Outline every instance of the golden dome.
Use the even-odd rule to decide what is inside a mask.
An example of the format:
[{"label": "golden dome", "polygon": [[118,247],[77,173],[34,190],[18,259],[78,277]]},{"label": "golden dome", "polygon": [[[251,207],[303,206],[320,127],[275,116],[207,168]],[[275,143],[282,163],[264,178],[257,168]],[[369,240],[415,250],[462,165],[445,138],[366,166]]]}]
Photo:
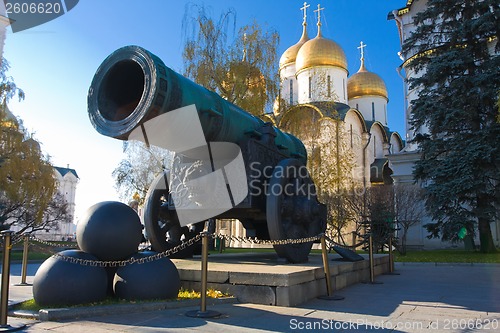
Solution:
[{"label": "golden dome", "polygon": [[349,100],[355,98],[365,96],[379,96],[383,97],[388,100],[388,95],[386,86],[384,82],[380,76],[372,72],[367,71],[364,65],[364,59],[362,59],[360,68],[357,73],[356,73],[349,78],[347,82],[347,92]]},{"label": "golden dome", "polygon": [[281,69],[287,65],[295,62],[296,60],[297,54],[302,45],[307,42],[309,38],[307,34],[306,24],[304,22],[303,27],[303,32],[301,37],[299,41],[295,44],[289,47],[283,54],[280,59],[279,64],[279,68]]},{"label": "golden dome", "polygon": [[306,42],[300,49],[297,55],[296,62],[296,69],[298,73],[301,70],[316,66],[334,66],[339,67],[347,71],[347,60],[344,52],[338,44],[332,40],[323,37],[320,30],[318,30],[318,35],[313,39]]}]

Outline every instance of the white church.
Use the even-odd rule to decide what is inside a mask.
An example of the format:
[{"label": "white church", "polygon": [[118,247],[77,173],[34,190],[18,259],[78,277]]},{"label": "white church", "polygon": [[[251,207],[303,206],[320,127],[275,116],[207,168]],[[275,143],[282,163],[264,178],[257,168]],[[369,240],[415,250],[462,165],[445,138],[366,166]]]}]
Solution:
[{"label": "white church", "polygon": [[[361,55],[359,71],[349,76],[346,54],[340,45],[322,34],[321,25],[321,6],[316,9],[317,26],[314,32],[315,36],[311,39],[306,20],[308,5],[304,2],[303,11],[303,32],[297,43],[287,48],[280,58],[279,71],[281,81],[280,96],[275,105],[273,114],[264,114],[262,118],[295,135],[303,141],[308,152],[309,159],[314,159],[317,154],[342,142],[353,156],[354,161],[352,179],[364,189],[382,184],[414,184],[413,171],[414,163],[421,158],[415,144],[405,144],[416,135],[410,129],[409,121],[411,114],[410,102],[418,96],[418,91],[410,91],[403,80],[405,88],[405,109],[396,111],[405,113],[406,127],[405,140],[396,132],[390,130],[387,118],[389,96],[384,81],[380,76],[366,68],[364,54],[365,45],[361,42],[359,47]],[[415,28],[414,16],[428,5],[426,0],[407,0],[405,6],[390,13],[388,18],[395,21],[402,45]],[[409,230],[407,244],[409,248],[424,249],[449,247],[453,244],[436,239],[428,239],[424,224],[432,221],[427,215]],[[226,225],[228,233],[244,236],[244,230],[237,221]],[[496,245],[500,247],[500,220],[492,225],[493,237]],[[402,77],[408,78],[415,74],[405,68],[408,59],[402,59],[402,64],[398,69]]]},{"label": "white church", "polygon": [[[303,32],[298,42],[287,49],[280,58],[279,71],[281,82],[281,106],[275,107],[274,122],[278,127],[294,134],[305,143],[309,156],[314,160],[315,146],[323,141],[327,145],[335,144],[353,154],[353,180],[365,188],[369,187],[373,184],[392,183],[391,172],[386,155],[400,151],[404,146],[404,142],[398,133],[390,130],[387,118],[388,93],[383,79],[375,73],[369,71],[365,66],[364,51],[365,46],[362,41],[359,47],[361,54],[359,71],[349,76],[346,54],[339,44],[323,35],[321,28],[321,7],[314,11],[317,15],[317,25],[315,38],[309,38],[306,19],[308,5],[304,4]],[[337,129],[335,120],[340,120],[344,128]],[[343,140],[343,146],[338,142]]]},{"label": "white church", "polygon": [[[405,145],[399,133],[390,130],[387,117],[389,96],[383,79],[366,68],[364,54],[365,45],[362,41],[359,47],[361,55],[359,62],[359,71],[349,76],[348,67],[348,60],[342,47],[333,40],[322,34],[321,11],[325,9],[319,6],[315,11],[317,20],[313,38],[308,37],[310,33],[307,26],[307,10],[309,6],[304,2],[303,12],[302,33],[297,43],[287,48],[281,56],[279,63],[280,86],[280,97],[276,101],[273,114],[264,114],[261,118],[272,123],[279,128],[296,136],[304,143],[308,154],[308,161],[330,160],[328,167],[317,172],[320,182],[328,174],[335,173],[335,168],[346,178],[344,188],[355,187],[364,191],[369,187],[393,182],[387,156],[401,151]],[[237,222],[227,224],[224,220],[222,232],[240,236],[245,236],[243,227]],[[345,170],[341,170],[339,158],[348,160]],[[311,161],[308,167],[314,180],[314,167]],[[345,232],[350,234],[351,228]],[[323,188],[330,186],[323,184]]]}]

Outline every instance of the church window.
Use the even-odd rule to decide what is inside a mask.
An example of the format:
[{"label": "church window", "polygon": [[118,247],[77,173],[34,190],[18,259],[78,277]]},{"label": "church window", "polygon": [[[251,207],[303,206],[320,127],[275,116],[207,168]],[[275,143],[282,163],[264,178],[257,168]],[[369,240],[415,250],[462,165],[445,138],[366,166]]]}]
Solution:
[{"label": "church window", "polygon": [[359,110],[359,106],[357,102],[356,105],[356,109]]},{"label": "church window", "polygon": [[290,95],[289,100],[291,106],[293,103],[293,79],[290,79],[289,92],[289,97]]},{"label": "church window", "polygon": [[327,96],[330,97],[331,97],[331,77],[329,74],[327,77]]},{"label": "church window", "polygon": [[343,91],[344,99],[347,100],[346,92],[346,88],[345,79],[343,79]]},{"label": "church window", "polygon": [[374,146],[373,151],[373,155],[375,158],[377,154],[376,153],[376,139],[374,136],[374,139],[373,144],[374,142],[373,148]]},{"label": "church window", "polygon": [[353,147],[353,127],[351,123],[350,125],[350,145],[352,149]]},{"label": "church window", "polygon": [[308,88],[309,92],[308,93],[308,97],[311,98],[312,94],[312,77],[309,77]]},{"label": "church window", "polygon": [[384,113],[385,123],[387,126],[387,111],[385,103],[384,105]]},{"label": "church window", "polygon": [[375,121],[375,106],[373,101],[372,104],[372,121]]}]

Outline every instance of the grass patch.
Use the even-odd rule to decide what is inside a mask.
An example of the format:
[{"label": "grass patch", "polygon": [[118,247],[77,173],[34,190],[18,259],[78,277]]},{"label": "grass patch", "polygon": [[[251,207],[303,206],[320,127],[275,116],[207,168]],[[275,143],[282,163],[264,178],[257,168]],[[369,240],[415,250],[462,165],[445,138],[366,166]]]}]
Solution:
[{"label": "grass patch", "polygon": [[[52,255],[48,253],[36,252],[32,251],[28,252],[28,260],[45,260],[51,256]],[[22,261],[23,257],[23,252],[21,251],[12,251],[11,254],[11,260],[14,261]]]},{"label": "grass patch", "polygon": [[[157,299],[134,301],[130,301],[113,297],[108,297],[102,301],[98,302],[67,306],[68,305],[48,306],[41,306],[32,299],[23,302],[15,306],[15,310],[20,310],[33,312],[37,312],[42,309],[53,308],[75,308],[79,307],[102,306],[107,305],[130,304],[134,304],[158,302],[165,302],[181,300],[196,299],[201,297],[201,293],[192,290],[188,290],[181,288],[176,299]],[[230,295],[214,289],[210,288],[207,291],[207,297],[212,298],[216,298],[229,297]]]},{"label": "grass patch", "polygon": [[456,263],[500,263],[500,252],[496,253],[490,253],[486,254],[476,251],[472,251],[453,249],[442,249],[444,250],[414,251],[410,251],[404,256],[394,251],[395,262],[433,262]]}]

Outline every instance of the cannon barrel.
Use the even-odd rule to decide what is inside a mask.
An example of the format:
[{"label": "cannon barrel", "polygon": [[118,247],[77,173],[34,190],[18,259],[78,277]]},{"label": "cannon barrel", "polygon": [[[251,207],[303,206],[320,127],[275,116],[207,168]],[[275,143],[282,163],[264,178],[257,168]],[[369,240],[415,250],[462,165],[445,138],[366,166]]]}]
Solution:
[{"label": "cannon barrel", "polygon": [[[230,142],[238,144],[250,135],[259,135],[259,131],[265,125],[263,121],[224,99],[218,95],[195,83],[167,67],[159,57],[138,46],[126,46],[115,51],[105,59],[96,72],[90,87],[88,97],[88,111],[91,122],[97,131],[104,135],[123,140],[127,140],[129,133],[145,122],[157,116],[182,107],[195,104],[205,136],[207,142],[214,141]],[[292,135],[273,127],[276,136],[274,143],[284,155],[299,159],[302,163],[306,164],[306,150],[301,141]]]}]

